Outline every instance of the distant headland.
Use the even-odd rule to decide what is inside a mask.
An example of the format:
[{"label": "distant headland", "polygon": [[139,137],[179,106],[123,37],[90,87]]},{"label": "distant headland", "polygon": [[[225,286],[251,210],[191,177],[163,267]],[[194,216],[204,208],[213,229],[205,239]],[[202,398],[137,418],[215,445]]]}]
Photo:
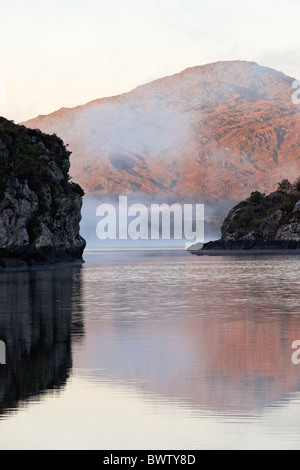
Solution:
[{"label": "distant headland", "polygon": [[293,184],[287,179],[282,180],[278,185],[277,190],[267,195],[255,190],[247,199],[242,201],[232,208],[225,219],[221,231],[221,239],[205,243],[201,249],[197,249],[196,245],[192,246],[187,250],[194,254],[199,255],[212,254],[225,254],[263,252],[277,252],[281,250],[295,252],[300,252],[300,176]]}]

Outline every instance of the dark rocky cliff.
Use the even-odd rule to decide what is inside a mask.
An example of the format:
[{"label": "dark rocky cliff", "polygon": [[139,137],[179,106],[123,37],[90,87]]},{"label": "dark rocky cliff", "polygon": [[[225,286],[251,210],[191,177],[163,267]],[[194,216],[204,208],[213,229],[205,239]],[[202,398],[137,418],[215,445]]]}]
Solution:
[{"label": "dark rocky cliff", "polygon": [[233,207],[225,219],[221,231],[222,234],[219,240],[203,244],[203,249],[197,250],[195,246],[188,249],[195,254],[202,254],[207,251],[226,250],[278,250],[276,249],[300,250],[300,178],[296,181],[293,185],[287,180],[283,180],[279,185],[278,190],[273,192],[267,196],[257,191],[253,192],[250,197]]},{"label": "dark rocky cliff", "polygon": [[0,122],[0,266],[12,266],[39,263],[49,263],[81,259],[85,244],[84,240],[79,233],[83,191],[79,185],[70,181],[69,174],[70,163],[69,159],[70,153],[66,148],[62,140],[55,135],[50,136],[38,130],[27,129],[1,117]]}]

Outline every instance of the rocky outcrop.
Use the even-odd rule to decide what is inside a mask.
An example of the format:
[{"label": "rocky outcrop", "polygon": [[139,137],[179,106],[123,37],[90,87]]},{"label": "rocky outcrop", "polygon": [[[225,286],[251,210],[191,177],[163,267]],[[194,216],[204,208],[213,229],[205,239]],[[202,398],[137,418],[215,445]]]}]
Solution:
[{"label": "rocky outcrop", "polygon": [[0,266],[23,266],[36,263],[48,263],[81,259],[85,243],[79,232],[83,191],[78,185],[69,181],[69,154],[60,137],[43,134],[40,130],[31,130],[0,118]]},{"label": "rocky outcrop", "polygon": [[202,250],[196,250],[195,247],[190,247],[189,251],[196,254],[203,254],[210,251],[212,252],[228,250],[230,251],[237,250],[276,250],[281,249],[300,250],[300,192],[296,191],[286,192],[278,190],[267,196],[258,192],[253,192],[249,198],[241,202],[233,208],[225,219],[221,231],[222,234],[220,239],[216,241],[212,241],[204,244]]}]

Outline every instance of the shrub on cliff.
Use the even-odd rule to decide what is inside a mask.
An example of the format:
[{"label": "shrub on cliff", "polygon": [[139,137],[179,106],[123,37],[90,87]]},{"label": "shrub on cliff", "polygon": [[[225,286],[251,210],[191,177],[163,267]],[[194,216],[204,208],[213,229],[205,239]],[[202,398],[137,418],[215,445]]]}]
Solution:
[{"label": "shrub on cliff", "polygon": [[284,179],[280,182],[278,184],[278,191],[281,191],[285,193],[298,194],[300,194],[300,177],[298,177],[294,183],[291,183],[288,179]]},{"label": "shrub on cliff", "polygon": [[252,232],[255,237],[259,238],[265,225],[265,220],[273,216],[277,211],[281,211],[283,217],[282,220],[287,220],[291,215],[296,202],[300,199],[300,193],[298,189],[300,186],[300,181],[298,178],[295,183],[291,184],[288,180],[284,180],[278,185],[278,189],[274,192],[266,196],[266,195],[257,191],[251,193],[250,197],[236,205],[229,213],[224,222],[222,229],[222,234],[227,233],[237,233],[242,237]]},{"label": "shrub on cliff", "polygon": [[6,186],[6,183],[9,178],[15,177],[22,182],[27,181],[29,188],[35,191],[42,201],[43,195],[43,187],[44,183],[54,186],[59,185],[65,194],[77,193],[83,196],[83,191],[80,186],[69,181],[69,171],[70,165],[69,158],[71,153],[60,138],[54,134],[50,135],[45,134],[37,129],[29,129],[24,126],[17,125],[0,116],[0,198],[2,200]]}]

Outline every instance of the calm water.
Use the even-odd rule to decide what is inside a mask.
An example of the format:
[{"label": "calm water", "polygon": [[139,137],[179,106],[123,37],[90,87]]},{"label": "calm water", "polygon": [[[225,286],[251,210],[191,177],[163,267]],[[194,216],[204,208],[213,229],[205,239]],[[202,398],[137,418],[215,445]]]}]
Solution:
[{"label": "calm water", "polygon": [[291,343],[300,337],[300,256],[225,257],[198,257],[177,253],[87,253],[85,266],[20,272],[0,273],[0,339],[6,342],[7,365],[0,365],[0,449],[70,448],[109,449],[300,448],[300,366],[293,365]]}]

